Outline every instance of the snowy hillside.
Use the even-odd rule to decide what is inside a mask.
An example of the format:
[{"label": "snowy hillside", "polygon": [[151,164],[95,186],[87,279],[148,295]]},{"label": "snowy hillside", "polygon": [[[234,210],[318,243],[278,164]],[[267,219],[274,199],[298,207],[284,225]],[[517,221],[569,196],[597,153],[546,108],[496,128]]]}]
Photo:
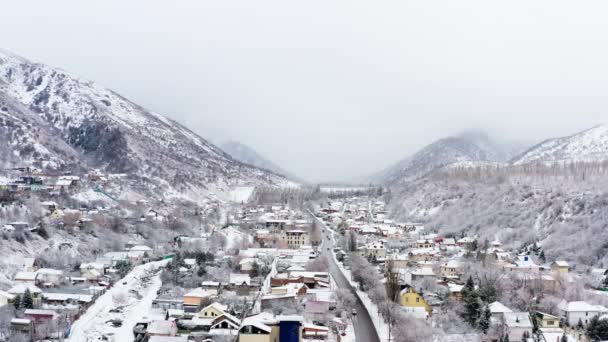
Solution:
[{"label": "snowy hillside", "polygon": [[263,169],[285,176],[292,180],[297,180],[297,178],[277,165],[261,155],[250,147],[237,141],[228,141],[221,144],[220,148],[238,161]]},{"label": "snowy hillside", "polygon": [[390,206],[399,220],[424,222],[426,226],[443,233],[452,233],[459,236],[461,232],[479,236],[480,241],[497,238],[511,247],[518,248],[535,241],[541,243],[549,258],[560,258],[587,265],[608,265],[608,239],[608,227],[605,219],[608,214],[608,180],[606,169],[591,176],[591,170],[576,170],[566,168],[543,176],[534,171],[528,175],[510,170],[503,172],[484,171],[479,173],[469,171],[467,175],[460,171],[450,172],[405,183],[392,189]]},{"label": "snowy hillside", "polygon": [[403,160],[391,167],[381,172],[373,177],[373,181],[391,184],[404,180],[411,180],[425,175],[434,170],[454,165],[462,166],[469,165],[474,166],[480,163],[485,164],[495,162],[501,162],[507,160],[510,156],[510,150],[493,141],[484,134],[475,132],[463,134],[458,136],[441,139],[425,147],[414,155]]},{"label": "snowy hillside", "polygon": [[155,193],[172,194],[190,194],[192,198],[208,192],[227,193],[231,187],[242,185],[272,185],[287,182],[282,176],[236,161],[221,150],[178,123],[143,108],[108,89],[89,81],[83,80],[59,69],[49,67],[0,50],[0,133],[9,144],[2,147],[9,150],[11,158],[2,162],[23,164],[33,162],[43,163],[53,168],[62,169],[74,163],[104,169],[109,172],[134,174],[144,187]]},{"label": "snowy hillside", "polygon": [[548,164],[555,163],[590,162],[598,162],[608,160],[608,126],[601,125],[570,136],[552,139],[547,140],[533,147],[521,155],[513,159],[512,164],[519,165],[539,162]]}]

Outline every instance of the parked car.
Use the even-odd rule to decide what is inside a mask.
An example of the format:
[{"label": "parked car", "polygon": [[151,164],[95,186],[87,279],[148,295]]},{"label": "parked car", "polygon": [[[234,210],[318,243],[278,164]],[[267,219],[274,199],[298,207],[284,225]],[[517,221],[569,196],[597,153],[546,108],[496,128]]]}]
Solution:
[{"label": "parked car", "polygon": [[114,320],[110,320],[106,321],[106,323],[112,325],[114,327],[121,327],[123,323],[123,321],[119,319],[112,319]]}]

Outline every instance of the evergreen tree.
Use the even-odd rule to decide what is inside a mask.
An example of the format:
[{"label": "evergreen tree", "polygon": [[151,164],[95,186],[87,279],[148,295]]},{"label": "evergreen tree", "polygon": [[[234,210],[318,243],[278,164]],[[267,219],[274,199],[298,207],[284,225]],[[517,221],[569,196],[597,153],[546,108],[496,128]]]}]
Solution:
[{"label": "evergreen tree", "polygon": [[568,339],[566,334],[564,333],[562,336],[561,340],[559,341],[564,342],[568,342]]},{"label": "evergreen tree", "polygon": [[197,272],[197,275],[200,277],[204,276],[207,273],[206,270],[204,263],[203,265],[199,265]]},{"label": "evergreen tree", "polygon": [[119,261],[118,263],[117,261],[116,268],[117,270],[119,275],[122,277],[126,276],[131,269],[132,267],[131,263],[128,261]]},{"label": "evergreen tree", "polygon": [[544,250],[541,250],[539,257],[539,259],[542,263],[546,263],[546,259],[545,255]]},{"label": "evergreen tree", "polygon": [[34,305],[33,304],[33,299],[30,291],[28,287],[25,292],[22,299],[21,307],[25,309],[33,309]]},{"label": "evergreen tree", "polygon": [[464,299],[464,313],[463,317],[465,321],[466,321],[472,326],[476,326],[477,321],[480,315],[481,304],[480,303],[479,297],[476,291],[471,291]]},{"label": "evergreen tree", "polygon": [[195,257],[196,261],[196,262],[199,266],[203,265],[206,261],[207,257],[206,253],[202,252],[198,252]]},{"label": "evergreen tree", "polygon": [[465,295],[469,292],[475,291],[474,290],[474,282],[471,276],[469,276],[462,291],[463,291],[463,295],[467,296]]},{"label": "evergreen tree", "polygon": [[260,268],[258,263],[256,262],[258,261],[254,261],[252,265],[251,271],[250,274],[251,277],[257,277],[259,274]]},{"label": "evergreen tree", "polygon": [[16,310],[18,310],[20,309],[22,300],[20,295],[16,295],[14,299],[13,300],[13,305]]},{"label": "evergreen tree", "polygon": [[470,246],[470,250],[473,251],[477,251],[478,249],[478,242],[476,238],[475,241],[474,239]]},{"label": "evergreen tree", "polygon": [[482,314],[479,321],[478,325],[481,331],[486,335],[488,331],[490,326],[491,312],[489,308],[490,307],[486,305]]},{"label": "evergreen tree", "polygon": [[581,319],[579,318],[577,325],[577,329],[582,330],[584,326],[583,327],[583,323]]},{"label": "evergreen tree", "polygon": [[478,293],[474,287],[474,283],[472,277],[469,277],[463,289],[463,298],[464,306],[463,319],[467,322],[472,326],[476,326],[477,320],[479,319],[481,312],[481,304]]},{"label": "evergreen tree", "polygon": [[587,334],[591,339],[593,341],[604,341],[608,340],[608,319],[599,319],[599,316],[594,316],[589,322],[587,329]]}]

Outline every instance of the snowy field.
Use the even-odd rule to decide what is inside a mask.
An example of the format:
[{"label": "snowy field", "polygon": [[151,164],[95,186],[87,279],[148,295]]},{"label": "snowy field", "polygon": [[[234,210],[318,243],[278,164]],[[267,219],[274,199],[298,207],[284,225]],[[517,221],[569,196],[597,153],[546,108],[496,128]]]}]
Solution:
[{"label": "snowy field", "polygon": [[[162,284],[160,278],[160,268],[168,263],[168,259],[137,266],[113,287],[100,297],[96,301],[72,326],[71,334],[67,341],[74,342],[87,342],[100,341],[104,335],[114,334],[116,342],[129,342],[134,340],[133,329],[134,325],[143,319],[149,312],[151,304]],[[115,319],[122,320],[122,327],[114,327],[107,322]],[[116,308],[121,308],[121,312],[109,312]]]}]

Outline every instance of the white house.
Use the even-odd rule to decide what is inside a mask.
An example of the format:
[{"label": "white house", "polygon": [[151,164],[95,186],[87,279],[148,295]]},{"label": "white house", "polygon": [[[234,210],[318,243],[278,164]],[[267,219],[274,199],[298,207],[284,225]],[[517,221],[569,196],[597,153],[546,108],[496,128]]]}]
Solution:
[{"label": "white house", "polygon": [[2,307],[10,303],[15,297],[15,295],[9,293],[4,291],[0,290],[0,307]]},{"label": "white house", "polygon": [[491,313],[491,319],[492,323],[498,323],[503,321],[504,314],[513,312],[513,311],[501,303],[497,301],[494,302],[490,304],[489,305],[489,309]]},{"label": "white house", "polygon": [[570,326],[576,326],[580,320],[583,324],[587,324],[591,318],[597,315],[601,315],[607,313],[608,309],[604,306],[594,305],[587,303],[583,301],[579,301],[567,302],[564,300],[558,305],[558,309],[561,317],[565,319]]},{"label": "white house", "polygon": [[64,280],[64,276],[63,271],[55,269],[47,268],[42,268],[37,271],[37,275],[36,282],[46,287],[51,287],[59,285]]}]

